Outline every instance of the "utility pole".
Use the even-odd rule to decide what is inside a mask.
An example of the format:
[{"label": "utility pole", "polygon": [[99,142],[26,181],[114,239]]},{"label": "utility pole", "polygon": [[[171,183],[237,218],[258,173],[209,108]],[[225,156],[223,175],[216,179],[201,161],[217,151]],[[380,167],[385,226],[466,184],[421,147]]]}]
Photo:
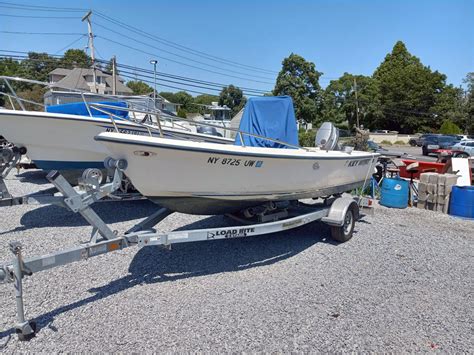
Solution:
[{"label": "utility pole", "polygon": [[92,15],[92,11],[91,10],[82,18],[82,22],[87,21],[88,27],[88,44],[90,49],[92,65],[93,75],[93,92],[96,93],[97,91],[96,81],[95,60],[95,56],[94,45],[93,41],[94,37],[92,30],[92,24],[91,26],[90,16]]},{"label": "utility pole", "polygon": [[112,75],[113,79],[112,84],[112,94],[115,95],[116,95],[116,79],[117,75],[116,66],[116,58],[115,54],[112,58]]},{"label": "utility pole", "polygon": [[354,77],[354,88],[355,94],[356,112],[356,124],[357,128],[360,128],[359,121],[359,114],[358,99],[357,86],[356,77]]}]

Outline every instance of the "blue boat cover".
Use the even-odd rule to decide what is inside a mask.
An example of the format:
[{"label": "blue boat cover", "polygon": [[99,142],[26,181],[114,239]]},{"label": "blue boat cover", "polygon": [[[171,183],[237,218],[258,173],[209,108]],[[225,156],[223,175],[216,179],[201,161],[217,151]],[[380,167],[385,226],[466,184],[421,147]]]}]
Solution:
[{"label": "blue boat cover", "polygon": [[[297,127],[293,104],[291,97],[287,96],[276,96],[274,97],[253,97],[248,100],[242,116],[239,128],[241,131],[271,138],[297,146],[299,147]],[[286,145],[264,139],[243,134],[244,146],[278,148],[293,148]],[[241,146],[242,143],[239,135],[236,135],[235,144]]]},{"label": "blue boat cover", "polygon": [[[57,113],[70,114],[75,115],[90,116],[88,111],[84,102],[80,102],[76,103],[73,103],[57,105],[47,106],[46,108],[46,112]],[[127,118],[129,112],[125,110],[103,108],[103,110],[107,111],[115,115],[123,118]],[[122,107],[127,108],[127,102],[113,102],[97,102],[97,103],[106,105],[115,106],[119,108]],[[108,118],[109,116],[98,110],[91,108],[91,113],[93,117]]]}]

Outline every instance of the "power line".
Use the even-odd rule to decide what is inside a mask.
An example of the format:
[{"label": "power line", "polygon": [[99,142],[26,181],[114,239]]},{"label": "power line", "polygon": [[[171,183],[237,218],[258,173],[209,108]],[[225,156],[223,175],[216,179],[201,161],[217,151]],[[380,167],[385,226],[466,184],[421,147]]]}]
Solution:
[{"label": "power line", "polygon": [[[158,77],[162,77],[172,79],[176,79],[174,80],[160,79],[160,85],[175,89],[188,91],[200,94],[209,94],[199,91],[186,89],[182,87],[173,86],[165,83],[168,83],[182,85],[189,87],[201,88],[206,90],[210,90],[216,92],[220,92],[222,88],[229,85],[202,81],[195,79],[188,78],[165,73],[157,73]],[[133,80],[140,80],[145,82],[152,83],[152,80],[146,80],[146,78],[152,78],[151,75],[138,74],[136,71],[143,72],[151,74],[151,71],[142,68],[138,68],[118,63],[117,68],[124,68],[129,70],[120,69],[120,75]],[[44,62],[57,63],[57,60],[51,59],[40,59],[30,58],[25,55],[10,55],[2,57],[7,58],[14,58],[17,60],[26,60],[34,62]],[[247,96],[260,96],[269,91],[239,87]],[[27,52],[11,51],[4,51],[0,50],[0,52],[17,53],[25,53]],[[107,61],[103,60],[97,60],[98,63],[103,64],[107,64]],[[56,56],[58,60],[62,56]]]},{"label": "power line", "polygon": [[[184,85],[188,87],[191,87],[200,89],[211,90],[216,92],[220,92],[222,89],[222,87],[217,87],[203,86],[204,84],[198,85],[200,84],[192,83],[185,83],[178,81],[161,78],[162,79],[157,79],[161,82],[176,84],[180,85]],[[136,73],[121,69],[120,71],[120,75],[135,75]],[[150,79],[150,83],[153,76],[149,75],[141,74],[136,75],[143,81],[142,78]],[[258,93],[246,91],[242,90],[247,94],[257,96],[261,96],[262,94],[263,93]]]},{"label": "power line", "polygon": [[18,9],[22,10],[35,11],[45,11],[68,12],[74,12],[85,11],[88,9],[80,8],[57,7],[41,6],[37,5],[21,4],[8,2],[0,1],[0,5],[1,7]]},{"label": "power line", "polygon": [[[147,46],[158,50],[162,52],[167,53],[186,60],[203,65],[222,70],[242,75],[249,75],[246,73],[241,72],[220,67],[200,61],[195,60],[179,54],[166,50],[162,48],[151,45],[148,43],[139,40],[102,25],[94,21],[94,25],[104,29],[122,37],[124,37],[133,41]],[[254,75],[252,76],[258,78],[265,79],[269,80],[271,78]]]},{"label": "power line", "polygon": [[[218,83],[212,82],[196,79],[175,75],[161,72],[158,72],[157,75],[174,79],[183,80],[201,84],[204,84],[221,88],[229,85],[228,84]],[[120,68],[125,68],[131,70],[143,72],[150,74],[154,74],[152,70],[148,69],[139,68],[123,64],[116,64]],[[241,86],[239,86],[240,89],[245,90],[263,93],[269,92],[269,90],[265,90],[249,88]]]},{"label": "power line", "polygon": [[24,15],[20,15],[4,14],[0,14],[0,16],[5,17],[25,18],[45,19],[73,19],[77,20],[82,18],[81,17],[69,16],[40,16]]},{"label": "power line", "polygon": [[66,49],[70,48],[73,45],[78,42],[86,36],[88,35],[84,34],[82,35],[78,38],[69,44],[59,50],[54,53],[55,56],[58,53],[62,52]]},{"label": "power line", "polygon": [[[210,60],[219,62],[233,67],[238,66],[245,69],[266,74],[276,74],[277,72],[254,66],[239,63],[231,60],[225,59],[199,51],[190,48],[154,35],[153,35],[127,24],[99,12],[96,12],[97,15],[105,20],[110,22],[123,28],[124,27],[131,31],[147,36],[149,38],[185,52]],[[45,11],[68,12],[88,11],[86,9],[78,8],[56,7],[40,6],[36,5],[18,4],[7,2],[0,2],[0,7],[9,8],[18,10],[35,11]]]},{"label": "power line", "polygon": [[73,35],[75,36],[80,35],[85,35],[81,33],[74,33],[54,32],[31,32],[11,31],[0,31],[0,33],[12,34],[29,35],[66,35],[64,36]]},{"label": "power line", "polygon": [[208,72],[220,75],[227,77],[237,78],[242,80],[255,82],[273,85],[273,83],[258,80],[250,79],[232,75],[227,74],[199,67],[189,64],[181,62],[175,60],[160,56],[155,53],[152,53],[130,46],[124,44],[101,36],[97,36],[97,37],[118,45],[152,56],[166,60],[172,62],[179,64],[197,69]]},{"label": "power line", "polygon": [[111,22],[120,27],[125,28],[131,31],[142,35],[161,43],[188,53],[224,64],[235,66],[235,65],[255,71],[259,71],[263,73],[272,74],[277,74],[278,72],[254,66],[247,65],[236,62],[231,60],[225,59],[203,52],[187,47],[146,32],[137,28],[108,16],[100,12],[95,12],[96,15],[102,18],[107,21]]}]

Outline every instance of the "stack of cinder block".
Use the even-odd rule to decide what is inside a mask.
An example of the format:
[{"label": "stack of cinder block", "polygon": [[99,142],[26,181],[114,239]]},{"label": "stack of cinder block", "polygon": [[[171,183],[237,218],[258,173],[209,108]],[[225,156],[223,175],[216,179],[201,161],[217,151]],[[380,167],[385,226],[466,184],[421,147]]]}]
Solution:
[{"label": "stack of cinder block", "polygon": [[456,183],[458,176],[453,174],[443,174],[433,173],[422,173],[420,176],[420,181],[418,185],[418,199],[417,208],[426,209],[444,213],[448,213],[449,199],[452,188]]}]

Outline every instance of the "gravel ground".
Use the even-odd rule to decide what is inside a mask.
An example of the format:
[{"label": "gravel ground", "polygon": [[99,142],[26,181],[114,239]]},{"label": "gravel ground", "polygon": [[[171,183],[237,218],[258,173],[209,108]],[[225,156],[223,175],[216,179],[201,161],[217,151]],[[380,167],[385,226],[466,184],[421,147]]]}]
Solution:
[{"label": "gravel ground", "polygon": [[[343,245],[329,241],[329,228],[321,223],[315,223],[287,232],[267,236],[177,245],[170,251],[155,247],[140,249],[134,247],[36,274],[25,279],[24,286],[27,317],[38,320],[40,331],[31,342],[18,342],[11,327],[15,322],[15,301],[13,285],[0,285],[0,343],[6,343],[2,352],[140,352],[144,351],[175,352],[203,351],[210,352],[342,352],[362,351],[385,352],[470,352],[474,349],[473,328],[473,262],[474,222],[456,219],[429,211],[413,209],[398,210],[378,207],[375,216],[366,216],[357,224],[354,238]],[[0,208],[0,261],[9,260],[8,241],[22,241],[27,255],[38,255],[71,246],[88,239],[90,229],[80,216],[55,206],[17,206]],[[94,209],[114,228],[122,232],[157,209],[150,202],[140,201],[125,203],[100,203]],[[229,222],[223,217],[201,217],[173,214],[160,224],[162,230],[223,225]],[[29,171],[12,177],[7,183],[13,193],[20,194],[48,187],[41,172]]]}]

